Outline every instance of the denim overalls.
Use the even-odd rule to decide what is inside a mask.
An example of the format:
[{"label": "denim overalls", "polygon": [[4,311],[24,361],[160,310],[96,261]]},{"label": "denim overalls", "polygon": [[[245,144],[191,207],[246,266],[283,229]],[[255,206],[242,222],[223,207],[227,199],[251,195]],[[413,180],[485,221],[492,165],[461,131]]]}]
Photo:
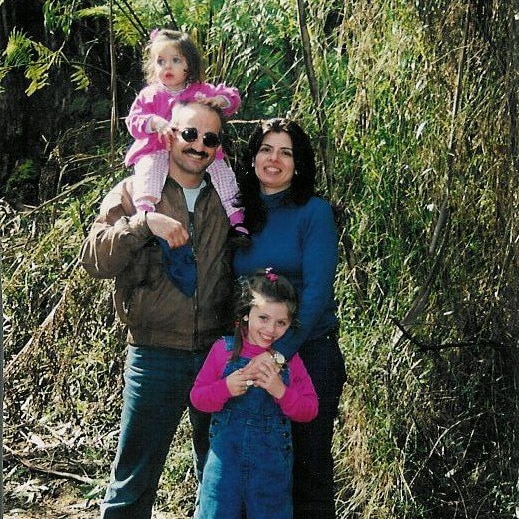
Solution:
[{"label": "denim overalls", "polygon": [[[213,413],[210,428],[210,448],[204,470],[200,498],[199,519],[240,519],[242,509],[245,508],[247,519],[292,519],[292,472],[293,458],[290,420],[284,415],[272,396],[262,389],[251,386],[245,394],[229,399],[222,411]],[[223,373],[223,377],[246,365],[250,359],[240,357],[236,360],[228,363]],[[288,367],[282,370],[282,380],[287,386],[289,378]],[[227,350],[231,351],[233,347],[233,337],[225,337]]]}]

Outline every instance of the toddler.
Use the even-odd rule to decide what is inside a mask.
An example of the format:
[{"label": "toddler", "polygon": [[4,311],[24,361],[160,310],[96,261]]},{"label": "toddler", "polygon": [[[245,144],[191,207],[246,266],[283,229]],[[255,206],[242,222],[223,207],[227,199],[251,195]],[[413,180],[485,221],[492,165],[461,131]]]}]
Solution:
[{"label": "toddler", "polygon": [[[150,41],[145,50],[144,70],[148,84],[140,92],[134,101],[126,120],[127,128],[135,140],[125,156],[125,166],[134,166],[135,173],[133,201],[137,211],[155,211],[155,206],[160,200],[162,190],[169,170],[169,142],[174,130],[170,125],[171,111],[174,104],[183,101],[199,101],[219,107],[226,118],[238,111],[241,101],[238,89],[220,84],[216,86],[203,82],[203,66],[201,56],[196,46],[188,34],[167,29],[155,30],[150,34]],[[215,160],[208,169],[212,182],[220,197],[234,229],[238,232],[248,234],[242,224],[243,212],[233,204],[238,190],[234,173],[225,160],[220,145],[220,135],[203,135],[203,145],[213,148],[219,147]],[[199,138],[195,128],[185,128],[180,135],[187,142],[193,142]]]}]

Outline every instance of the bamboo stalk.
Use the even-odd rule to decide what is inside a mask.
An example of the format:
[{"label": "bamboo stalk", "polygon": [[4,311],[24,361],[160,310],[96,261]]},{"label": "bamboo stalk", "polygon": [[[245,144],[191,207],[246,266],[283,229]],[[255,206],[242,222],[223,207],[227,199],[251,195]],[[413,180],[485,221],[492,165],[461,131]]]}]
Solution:
[{"label": "bamboo stalk", "polygon": [[55,470],[51,468],[44,467],[40,465],[35,464],[23,458],[22,456],[16,455],[15,457],[19,462],[30,470],[50,475],[56,476],[60,478],[72,479],[81,483],[92,485],[96,481],[89,477],[85,476],[81,476],[73,473]]},{"label": "bamboo stalk", "polygon": [[[306,8],[304,0],[297,0],[299,24],[303,50],[303,57],[311,95],[315,107],[318,123],[319,130],[318,143],[318,150],[323,166],[323,173],[328,185],[331,181],[331,158],[329,153],[328,138],[328,127],[326,115],[322,105],[318,83],[313,65],[312,56],[312,49],[306,19]],[[327,185],[328,189],[331,186]]]},{"label": "bamboo stalk", "polygon": [[[457,78],[451,113],[451,127],[448,144],[447,153],[446,179],[444,197],[440,208],[440,212],[429,248],[431,255],[439,248],[433,266],[425,283],[416,296],[401,323],[405,329],[417,321],[418,316],[424,312],[434,283],[440,270],[445,254],[448,235],[445,231],[448,227],[450,220],[449,202],[450,196],[450,187],[452,179],[452,173],[456,150],[456,128],[462,91],[462,80],[465,68],[471,4],[467,2],[464,21],[464,32],[457,72]],[[398,328],[393,336],[392,344],[396,345],[403,337],[402,329]]]},{"label": "bamboo stalk", "polygon": [[110,75],[111,101],[110,133],[110,166],[113,170],[115,163],[115,137],[117,125],[117,95],[116,72],[116,65],[115,46],[113,22],[113,0],[110,0],[109,27],[110,57],[111,70]]}]

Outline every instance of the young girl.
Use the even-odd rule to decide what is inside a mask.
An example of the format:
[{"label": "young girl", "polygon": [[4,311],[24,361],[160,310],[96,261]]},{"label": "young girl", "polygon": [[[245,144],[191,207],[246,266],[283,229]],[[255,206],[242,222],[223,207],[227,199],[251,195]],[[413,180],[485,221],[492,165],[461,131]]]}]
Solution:
[{"label": "young girl", "polygon": [[210,448],[204,470],[200,492],[198,519],[240,519],[243,509],[248,519],[292,519],[292,449],[290,420],[308,422],[316,416],[318,409],[318,400],[311,380],[298,353],[287,363],[273,354],[272,362],[253,381],[246,367],[250,359],[270,349],[273,342],[284,334],[294,320],[297,304],[297,296],[291,284],[269,268],[258,272],[242,281],[236,314],[238,320],[234,337],[225,337],[215,342],[195,382],[190,396],[194,406],[201,411],[213,413],[210,431]]},{"label": "young girl", "polygon": [[[238,89],[220,84],[216,86],[203,82],[203,68],[201,55],[189,35],[176,31],[164,29],[152,31],[149,43],[145,50],[145,58],[143,67],[148,85],[138,95],[131,107],[126,123],[128,129],[135,141],[128,151],[125,160],[126,166],[134,166],[135,173],[133,201],[137,211],[154,211],[156,203],[160,201],[162,190],[168,173],[169,163],[169,140],[177,129],[170,127],[171,109],[176,102],[197,100],[220,108],[224,116],[228,117],[238,111],[241,101]],[[216,159],[208,169],[213,183],[233,226],[239,231],[247,233],[239,224],[243,221],[242,212],[233,203],[238,190],[234,173],[224,160],[223,153],[220,148],[217,153]],[[199,137],[196,128],[178,129],[179,135],[187,142],[195,142]],[[220,136],[215,134],[205,134],[202,138],[205,146],[214,148],[220,145]]]}]

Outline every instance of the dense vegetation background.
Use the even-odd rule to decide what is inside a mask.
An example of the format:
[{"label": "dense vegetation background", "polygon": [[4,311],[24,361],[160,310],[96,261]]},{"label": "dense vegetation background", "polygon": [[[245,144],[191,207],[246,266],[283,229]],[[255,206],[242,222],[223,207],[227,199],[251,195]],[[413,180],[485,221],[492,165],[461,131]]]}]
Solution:
[{"label": "dense vegetation background", "polygon": [[[126,172],[121,161],[130,140],[121,121],[142,84],[139,55],[151,29],[168,24],[190,32],[205,52],[209,80],[238,86],[245,100],[238,119],[227,123],[229,157],[235,160],[254,119],[290,114],[311,132],[321,165],[320,191],[336,205],[342,233],[341,264],[335,282],[341,322],[341,343],[348,369],[335,440],[338,518],[508,518],[516,516],[518,467],[519,323],[518,187],[519,3],[515,0],[306,0],[211,1],[169,0],[0,0],[1,24],[0,169],[4,370],[4,479],[6,508],[26,508],[58,492],[59,477],[74,481],[84,499],[97,499],[105,485],[117,435],[125,332],[115,318],[110,295],[111,282],[93,282],[77,264],[77,251],[106,190]],[[187,425],[184,421],[162,481],[157,508],[186,516],[192,508],[193,484]],[[56,479],[35,479],[35,474],[46,474]]]}]

